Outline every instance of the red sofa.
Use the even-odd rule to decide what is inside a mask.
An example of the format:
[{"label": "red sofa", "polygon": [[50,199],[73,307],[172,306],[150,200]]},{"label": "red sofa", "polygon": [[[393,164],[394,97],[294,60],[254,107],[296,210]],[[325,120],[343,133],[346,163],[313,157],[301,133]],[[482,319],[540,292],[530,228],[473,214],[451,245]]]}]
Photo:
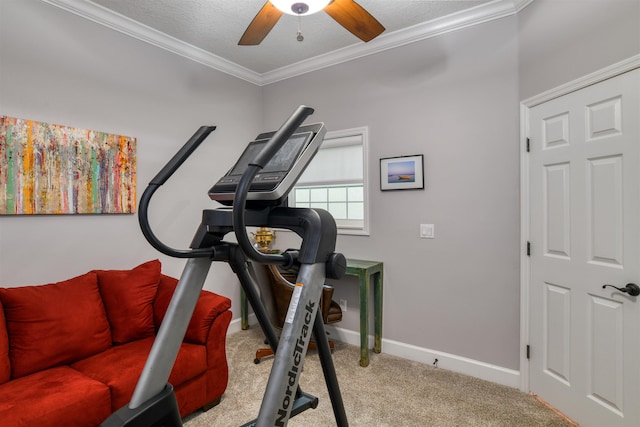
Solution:
[{"label": "red sofa", "polygon": [[[159,260],[154,260],[130,270],[96,270],[68,280],[48,285],[0,288],[0,425],[6,427],[29,426],[45,427],[96,426],[129,401],[178,281],[162,274]],[[226,332],[231,319],[230,299],[206,291],[202,291],[169,380],[174,387],[182,417],[200,408],[208,409],[218,403],[227,386],[228,372],[225,350]]]}]

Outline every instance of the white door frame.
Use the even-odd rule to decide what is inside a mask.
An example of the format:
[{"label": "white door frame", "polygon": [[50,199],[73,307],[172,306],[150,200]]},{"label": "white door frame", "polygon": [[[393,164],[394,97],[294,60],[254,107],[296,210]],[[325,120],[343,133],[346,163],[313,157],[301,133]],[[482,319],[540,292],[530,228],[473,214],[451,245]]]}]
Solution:
[{"label": "white door frame", "polygon": [[529,158],[526,149],[529,132],[529,113],[531,108],[543,103],[635,69],[640,67],[640,55],[636,55],[627,59],[595,72],[527,99],[520,103],[520,134],[521,158],[520,162],[521,222],[521,243],[520,313],[520,389],[525,392],[529,392],[529,362],[526,349],[529,342],[529,323],[530,259],[527,255],[527,243],[530,239],[529,225],[530,221],[529,208]]}]

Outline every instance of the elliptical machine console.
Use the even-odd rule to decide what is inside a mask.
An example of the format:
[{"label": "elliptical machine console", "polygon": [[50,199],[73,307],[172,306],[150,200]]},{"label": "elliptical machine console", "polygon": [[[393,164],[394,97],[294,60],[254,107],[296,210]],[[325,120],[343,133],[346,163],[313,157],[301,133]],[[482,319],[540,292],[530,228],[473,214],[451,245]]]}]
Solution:
[{"label": "elliptical machine console", "polygon": [[[221,261],[229,264],[238,277],[263,331],[275,353],[274,361],[257,418],[241,427],[285,427],[289,418],[319,404],[316,397],[302,391],[298,385],[304,359],[313,332],[337,425],[343,427],[348,425],[322,317],[318,308],[325,278],[340,278],[345,271],[346,261],[343,255],[334,252],[337,232],[334,218],[325,210],[284,207],[286,197],[319,148],[326,131],[323,123],[301,126],[307,116],[313,113],[313,108],[300,106],[277,131],[261,134],[247,147],[233,168],[210,189],[209,197],[227,206],[213,210],[205,210],[189,249],[177,249],[167,246],[157,238],[151,229],[147,214],[151,197],[171,176],[216,127],[202,126],[151,181],[140,200],[139,221],[144,236],[154,248],[169,256],[188,259],[129,404],[112,414],[102,425],[106,427],[124,426],[169,427],[182,425],[172,386],[167,381],[212,262]],[[249,269],[251,262],[285,265],[299,265],[297,283],[279,339],[263,305]],[[246,232],[246,226],[263,226],[293,230],[303,239],[299,250],[289,250],[282,254],[262,254],[253,247]],[[235,232],[237,243],[223,241],[224,236]]]},{"label": "elliptical machine console", "polygon": [[[249,205],[267,204],[280,205],[316,153],[323,140],[326,129],[322,123],[300,127],[289,137],[275,154],[256,176],[252,180],[247,198]],[[209,191],[210,198],[226,205],[232,205],[235,194],[239,183],[248,166],[264,148],[275,134],[274,132],[260,134],[254,141],[250,142],[236,163]]]}]

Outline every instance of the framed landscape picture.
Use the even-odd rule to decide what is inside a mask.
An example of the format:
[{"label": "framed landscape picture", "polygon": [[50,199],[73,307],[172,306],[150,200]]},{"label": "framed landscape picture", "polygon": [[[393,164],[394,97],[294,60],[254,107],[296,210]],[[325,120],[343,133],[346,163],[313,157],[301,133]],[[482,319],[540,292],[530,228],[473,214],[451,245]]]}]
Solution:
[{"label": "framed landscape picture", "polygon": [[413,155],[411,156],[405,156],[386,158],[380,159],[380,186],[382,191],[394,190],[417,189],[424,189],[423,155]]}]

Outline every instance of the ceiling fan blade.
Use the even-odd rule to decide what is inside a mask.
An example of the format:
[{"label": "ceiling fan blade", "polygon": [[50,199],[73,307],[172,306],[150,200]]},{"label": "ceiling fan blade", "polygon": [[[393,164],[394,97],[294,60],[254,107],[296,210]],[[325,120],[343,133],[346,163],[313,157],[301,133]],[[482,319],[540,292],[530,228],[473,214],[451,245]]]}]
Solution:
[{"label": "ceiling fan blade", "polygon": [[335,0],[328,5],[324,9],[329,15],[346,29],[363,41],[368,42],[382,33],[386,29],[373,16],[353,0]]},{"label": "ceiling fan blade", "polygon": [[245,31],[238,43],[240,45],[256,45],[260,44],[282,16],[283,12],[278,9],[268,0],[262,8],[254,18]]}]

